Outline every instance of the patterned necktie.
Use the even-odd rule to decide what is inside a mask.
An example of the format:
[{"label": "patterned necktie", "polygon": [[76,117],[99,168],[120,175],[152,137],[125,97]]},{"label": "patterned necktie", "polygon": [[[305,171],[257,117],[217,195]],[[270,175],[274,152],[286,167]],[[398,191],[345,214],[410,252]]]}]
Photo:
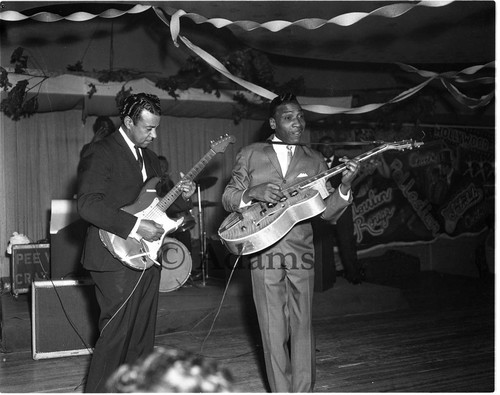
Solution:
[{"label": "patterned necktie", "polygon": [[144,163],[142,155],[140,150],[139,147],[135,146],[135,149],[137,156],[138,159],[137,159],[139,163],[140,169],[142,171]]},{"label": "patterned necktie", "polygon": [[292,150],[293,146],[289,145],[287,145],[287,163],[286,170],[288,170],[290,164],[292,159],[293,154]]}]

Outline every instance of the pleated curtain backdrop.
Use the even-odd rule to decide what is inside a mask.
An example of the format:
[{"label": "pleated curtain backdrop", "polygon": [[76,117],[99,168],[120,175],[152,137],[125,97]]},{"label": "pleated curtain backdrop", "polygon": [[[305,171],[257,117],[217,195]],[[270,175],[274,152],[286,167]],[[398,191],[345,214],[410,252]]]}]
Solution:
[{"label": "pleated curtain backdrop", "polygon": [[[81,110],[38,114],[18,121],[14,121],[0,113],[0,247],[0,273],[2,278],[8,276],[9,268],[9,256],[5,254],[9,239],[14,231],[27,235],[33,242],[49,237],[51,203],[53,199],[72,199],[76,191],[76,174],[80,151],[83,145],[89,142],[93,136],[92,127],[96,117],[88,117],[84,124],[81,119]],[[210,149],[210,143],[227,133],[236,137],[236,143],[229,145],[224,154],[218,154],[205,168],[200,177],[217,177],[217,183],[209,188],[201,191],[201,200],[211,202],[211,206],[204,209],[205,230],[208,236],[216,234],[218,227],[226,214],[220,204],[221,194],[230,176],[236,153],[239,148],[261,138],[261,129],[264,122],[257,120],[243,120],[238,126],[228,119],[181,118],[162,116],[158,139],[150,146],[157,154],[166,156],[169,161],[172,179],[176,182],[180,179],[179,172],[187,173]],[[193,231],[193,237],[198,238],[197,227]],[[119,124],[119,119],[112,116],[115,125]],[[197,219],[197,208],[193,213]]]}]

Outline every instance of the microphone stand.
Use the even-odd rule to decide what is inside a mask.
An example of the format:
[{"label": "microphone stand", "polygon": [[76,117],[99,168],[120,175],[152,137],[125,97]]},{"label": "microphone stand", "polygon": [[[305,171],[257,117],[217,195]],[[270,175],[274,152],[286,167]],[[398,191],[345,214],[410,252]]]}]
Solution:
[{"label": "microphone stand", "polygon": [[199,182],[197,185],[198,207],[198,214],[200,245],[201,271],[202,269],[202,285],[205,286],[206,284],[207,273],[206,260],[206,243],[204,226],[203,217],[202,205],[201,194],[201,188]]}]

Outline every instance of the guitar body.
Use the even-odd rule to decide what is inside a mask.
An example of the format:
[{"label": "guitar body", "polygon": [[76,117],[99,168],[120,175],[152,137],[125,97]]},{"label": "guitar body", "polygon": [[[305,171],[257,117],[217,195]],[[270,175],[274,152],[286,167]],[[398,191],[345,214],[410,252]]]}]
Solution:
[{"label": "guitar body", "polygon": [[[342,172],[346,167],[345,163],[335,167],[292,186],[282,191],[287,199],[271,207],[262,202],[253,204],[240,213],[233,212],[225,219],[219,228],[218,234],[222,241],[230,252],[236,255],[246,255],[258,252],[275,243],[287,234],[296,223],[315,216],[324,211],[326,207],[322,197],[314,187],[321,180],[326,180],[331,177]],[[424,144],[410,140],[404,140],[399,142],[386,143],[354,158],[360,162],[388,150],[399,150],[412,149]]]},{"label": "guitar body", "polygon": [[[184,219],[172,220],[165,214],[168,209],[182,193],[182,179],[161,199],[157,196],[156,189],[159,178],[155,177],[145,183],[139,195],[134,203],[121,209],[141,219],[150,219],[163,226],[164,232],[157,242],[148,242],[143,239],[138,239],[131,237],[124,239],[112,233],[100,229],[99,234],[102,242],[115,258],[119,259],[123,264],[134,269],[143,270],[148,268],[155,264],[162,266],[158,261],[158,254],[163,242],[165,235],[174,231],[181,225]],[[234,136],[225,135],[215,142],[211,142],[210,149],[183,178],[192,181],[205,167],[214,156],[218,153],[224,152],[228,145],[235,142]]]},{"label": "guitar body", "polygon": [[323,212],[326,206],[319,192],[312,188],[300,192],[269,208],[265,203],[257,203],[250,206],[241,213],[233,212],[224,220],[219,229],[218,234],[229,251],[236,255],[249,255],[262,250],[275,243],[288,233],[295,224],[302,221],[313,217]]},{"label": "guitar body", "polygon": [[145,184],[136,201],[132,204],[121,209],[132,214],[141,219],[151,219],[163,226],[164,232],[160,239],[154,242],[149,242],[143,239],[139,240],[133,237],[129,237],[124,239],[112,233],[100,229],[99,234],[102,241],[106,247],[112,254],[116,258],[120,260],[126,265],[134,269],[141,270],[146,269],[155,264],[160,265],[157,257],[165,235],[177,229],[183,220],[182,218],[176,221],[171,219],[163,212],[155,209],[159,200],[155,188],[160,178],[153,178]]}]

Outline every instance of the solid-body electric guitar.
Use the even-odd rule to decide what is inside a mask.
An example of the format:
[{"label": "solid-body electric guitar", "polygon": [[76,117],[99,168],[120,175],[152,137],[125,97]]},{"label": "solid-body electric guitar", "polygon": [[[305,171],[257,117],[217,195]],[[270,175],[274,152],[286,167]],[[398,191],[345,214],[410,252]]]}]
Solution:
[{"label": "solid-body electric guitar", "polygon": [[[164,232],[158,241],[150,242],[130,236],[126,240],[114,234],[101,229],[99,231],[100,238],[108,250],[118,259],[126,265],[134,269],[141,270],[148,268],[155,264],[161,265],[157,260],[158,252],[162,245],[163,239],[165,235],[174,231],[181,225],[183,219],[173,220],[166,215],[167,210],[182,193],[181,182],[177,183],[163,198],[159,198],[156,192],[156,186],[160,179],[156,177],[147,181],[143,187],[138,197],[134,203],[121,209],[132,214],[141,219],[148,219],[154,221],[163,226]],[[235,137],[226,135],[215,142],[211,142],[211,148],[195,166],[185,175],[183,179],[193,180],[204,168],[207,164],[217,153],[224,152],[228,145],[235,141]]]},{"label": "solid-body electric guitar", "polygon": [[[225,219],[219,228],[218,234],[224,244],[230,252],[236,255],[249,255],[262,250],[274,244],[287,234],[296,223],[313,217],[323,212],[326,208],[323,198],[318,190],[313,187],[321,180],[325,180],[347,169],[344,163],[337,166],[292,186],[282,191],[284,197],[281,202],[274,204],[263,202],[257,202],[247,207],[241,212],[233,212]],[[421,146],[424,143],[418,143],[411,140],[405,140],[398,142],[386,143],[355,158],[360,162],[388,150],[403,150]]]}]

